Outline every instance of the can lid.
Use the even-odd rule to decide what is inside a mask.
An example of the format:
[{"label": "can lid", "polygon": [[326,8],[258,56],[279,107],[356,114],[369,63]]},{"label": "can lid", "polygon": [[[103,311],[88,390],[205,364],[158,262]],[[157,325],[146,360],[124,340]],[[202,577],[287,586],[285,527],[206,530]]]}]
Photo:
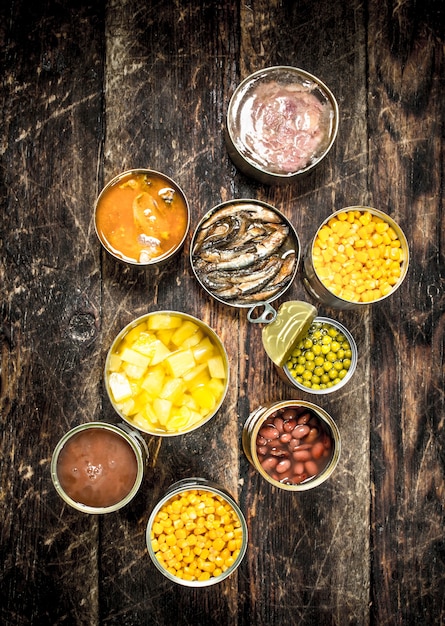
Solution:
[{"label": "can lid", "polygon": [[283,367],[290,355],[296,344],[305,336],[317,314],[317,309],[309,303],[301,301],[287,301],[280,306],[274,320],[265,326],[262,332],[262,337],[263,345],[269,358],[279,367]]}]

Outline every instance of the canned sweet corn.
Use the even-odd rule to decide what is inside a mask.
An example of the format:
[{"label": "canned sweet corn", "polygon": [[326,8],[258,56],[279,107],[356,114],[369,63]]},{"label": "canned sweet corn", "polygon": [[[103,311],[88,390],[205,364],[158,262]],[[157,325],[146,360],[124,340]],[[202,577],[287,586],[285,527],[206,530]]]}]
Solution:
[{"label": "canned sweet corn", "polygon": [[409,263],[409,250],[405,235],[396,222],[382,211],[369,207],[358,206],[345,208],[334,213],[322,223],[315,236],[304,259],[303,270],[303,282],[308,292],[320,301],[329,306],[340,309],[350,309],[378,302],[392,294],[402,283],[406,275]]},{"label": "canned sweet corn", "polygon": [[215,484],[202,478],[192,478],[179,481],[172,485],[151,513],[146,530],[146,541],[149,554],[154,564],[164,576],[179,584],[192,587],[201,587],[215,584],[225,579],[235,571],[241,562],[247,549],[247,527],[244,516],[236,503],[227,491]]}]

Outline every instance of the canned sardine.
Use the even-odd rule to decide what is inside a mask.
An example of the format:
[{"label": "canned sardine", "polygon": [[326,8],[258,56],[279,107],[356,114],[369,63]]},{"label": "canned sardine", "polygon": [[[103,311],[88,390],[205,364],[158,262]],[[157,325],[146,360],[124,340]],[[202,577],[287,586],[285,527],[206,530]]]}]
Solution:
[{"label": "canned sardine", "polygon": [[282,295],[290,286],[297,272],[300,254],[299,240],[296,232],[287,218],[271,205],[256,200],[246,199],[239,199],[223,203],[215,207],[204,216],[198,225],[191,242],[190,255],[191,266],[198,281],[209,294],[222,303],[237,307],[250,307],[257,303],[274,300]]}]

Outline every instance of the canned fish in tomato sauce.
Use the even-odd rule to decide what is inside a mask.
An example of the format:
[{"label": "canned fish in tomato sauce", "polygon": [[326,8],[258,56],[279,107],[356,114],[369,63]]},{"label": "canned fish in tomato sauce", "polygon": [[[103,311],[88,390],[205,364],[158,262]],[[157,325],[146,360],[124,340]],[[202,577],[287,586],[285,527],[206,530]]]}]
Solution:
[{"label": "canned fish in tomato sauce", "polygon": [[245,423],[242,435],[242,445],[247,458],[253,466],[267,482],[282,490],[296,492],[304,491],[317,487],[331,476],[339,461],[341,449],[341,440],[338,428],[331,416],[322,408],[312,403],[299,400],[286,400],[264,405],[252,412]]},{"label": "canned fish in tomato sauce", "polygon": [[267,184],[287,183],[313,169],[329,152],[337,136],[339,114],[336,99],[328,87],[315,76],[298,68],[286,66],[276,66],[257,71],[241,82],[231,97],[228,108],[225,132],[226,143],[231,160],[243,173]]}]

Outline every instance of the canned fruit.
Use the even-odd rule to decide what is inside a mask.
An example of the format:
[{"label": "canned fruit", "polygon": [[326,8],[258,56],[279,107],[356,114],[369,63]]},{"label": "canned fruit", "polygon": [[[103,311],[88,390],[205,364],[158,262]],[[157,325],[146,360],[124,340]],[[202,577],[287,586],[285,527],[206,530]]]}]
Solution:
[{"label": "canned fruit", "polygon": [[108,184],[101,193],[96,204],[96,229],[100,240],[110,253],[126,262],[143,265],[159,261],[169,256],[180,247],[188,229],[189,215],[187,203],[180,189],[169,179],[163,175],[149,170],[135,170],[122,174]]},{"label": "canned fruit", "polygon": [[192,489],[178,493],[164,503],[155,514],[149,532],[152,551],[160,566],[173,577],[190,582],[201,582],[220,577],[239,560],[243,546],[243,530],[241,520],[231,504],[220,495],[204,489]]},{"label": "canned fruit", "polygon": [[246,306],[276,298],[289,286],[296,273],[299,255],[299,245],[297,237],[291,226],[281,214],[269,205],[249,200],[238,200],[222,204],[206,215],[198,226],[191,245],[191,264],[196,276],[205,289],[218,300],[234,306]]},{"label": "canned fruit", "polygon": [[311,325],[307,334],[293,350],[285,366],[291,377],[301,385],[310,389],[320,390],[332,388],[340,384],[347,375],[351,367],[353,355],[351,344],[346,335],[336,326],[327,322],[314,321]]},{"label": "canned fruit", "polygon": [[274,480],[285,485],[298,485],[312,480],[324,471],[330,463],[332,458],[334,445],[332,435],[323,421],[309,407],[288,405],[280,408],[273,412],[267,417],[259,428],[256,440],[256,454],[261,467]]},{"label": "canned fruit", "polygon": [[180,314],[160,312],[143,318],[117,339],[108,356],[105,373],[111,400],[120,414],[138,428],[144,431],[157,434],[176,434],[188,431],[198,426],[214,413],[222,401],[226,391],[228,374],[226,358],[222,348],[206,326],[193,318]]},{"label": "canned fruit", "polygon": [[334,295],[346,301],[361,303],[369,303],[387,296],[400,283],[402,276],[402,265],[407,260],[401,240],[393,227],[382,217],[370,211],[353,209],[338,212],[319,229],[312,247],[312,260],[315,271],[322,284]]}]

